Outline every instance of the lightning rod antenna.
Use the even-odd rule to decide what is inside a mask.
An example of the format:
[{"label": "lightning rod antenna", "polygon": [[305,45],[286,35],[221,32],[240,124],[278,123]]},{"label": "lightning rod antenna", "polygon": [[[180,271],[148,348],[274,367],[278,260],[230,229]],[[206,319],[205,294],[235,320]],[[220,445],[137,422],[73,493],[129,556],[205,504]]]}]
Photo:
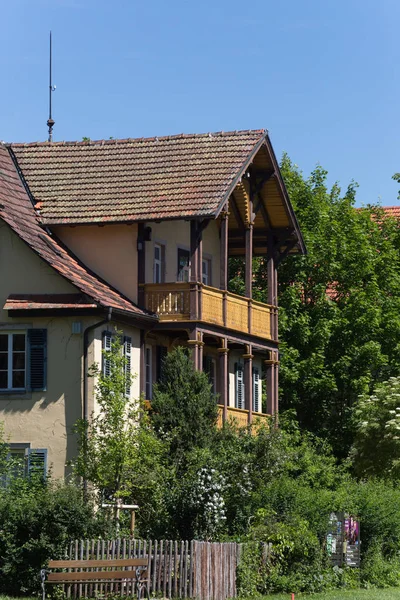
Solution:
[{"label": "lightning rod antenna", "polygon": [[49,60],[49,117],[47,121],[48,131],[48,141],[52,143],[52,139],[53,127],[55,122],[52,118],[52,94],[55,90],[57,86],[53,86],[52,81],[52,33],[50,30],[50,37]]}]

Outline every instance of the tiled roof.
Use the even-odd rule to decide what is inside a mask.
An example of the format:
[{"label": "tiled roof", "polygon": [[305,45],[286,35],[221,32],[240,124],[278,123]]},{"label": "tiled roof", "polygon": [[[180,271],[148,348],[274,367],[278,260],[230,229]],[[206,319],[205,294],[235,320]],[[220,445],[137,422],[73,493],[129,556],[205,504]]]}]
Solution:
[{"label": "tiled roof", "polygon": [[22,183],[8,150],[4,145],[0,144],[0,216],[22,240],[30,246],[39,256],[79,290],[90,297],[100,306],[109,307],[142,317],[149,317],[149,313],[140,309],[128,299],[99,278],[84,265],[65,247],[53,236],[49,235],[40,225],[34,211],[29,197]]},{"label": "tiled roof", "polygon": [[400,219],[400,206],[382,206],[383,211],[384,211],[387,216],[390,216],[396,219]]},{"label": "tiled roof", "polygon": [[89,301],[84,295],[80,294],[13,294],[8,297],[4,306],[4,310],[15,310],[62,309],[72,309],[76,310],[97,308],[97,304]]},{"label": "tiled roof", "polygon": [[33,198],[44,224],[113,222],[179,218],[194,216],[214,216],[250,159],[267,137],[265,129],[236,132],[174,136],[155,138],[97,141],[18,144],[10,144]]}]

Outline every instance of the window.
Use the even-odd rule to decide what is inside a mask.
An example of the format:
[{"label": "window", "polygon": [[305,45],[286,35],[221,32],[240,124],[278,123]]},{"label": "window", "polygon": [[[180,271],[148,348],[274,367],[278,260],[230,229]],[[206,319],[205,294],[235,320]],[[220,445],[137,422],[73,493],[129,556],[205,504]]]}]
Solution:
[{"label": "window", "polygon": [[161,244],[154,244],[154,254],[153,277],[153,283],[164,283],[165,279],[165,246]]},{"label": "window", "polygon": [[153,382],[152,377],[152,346],[146,346],[145,349],[145,394],[146,400],[152,400],[152,386]]},{"label": "window", "polygon": [[8,456],[9,466],[7,474],[2,477],[2,483],[3,487],[8,485],[12,479],[23,477],[39,477],[44,479],[47,475],[47,449],[30,449],[30,443],[11,443],[9,446],[9,452]]},{"label": "window", "polygon": [[[123,354],[125,358],[124,372],[126,379],[125,395],[129,398],[131,391],[131,383],[127,376],[131,374],[132,364],[131,362],[132,358],[132,339],[128,336],[124,336],[123,340],[121,340]],[[112,346],[114,339],[114,335],[109,331],[104,331],[102,335],[103,342],[102,343],[103,352],[102,357],[102,375],[106,377],[111,377],[111,360],[103,353],[112,351]]]},{"label": "window", "polygon": [[0,391],[21,391],[28,388],[33,391],[46,390],[47,354],[47,329],[31,329],[26,333],[21,331],[5,332],[0,332]]},{"label": "window", "polygon": [[212,285],[211,278],[211,259],[206,258],[204,259],[203,257],[202,264],[202,282],[203,284],[211,286]]},{"label": "window", "polygon": [[203,371],[208,374],[209,381],[211,385],[211,390],[213,394],[216,394],[216,362],[214,358],[210,356],[204,356],[203,361]]},{"label": "window", "polygon": [[184,249],[178,248],[178,264],[177,281],[188,282],[190,278],[190,255],[189,251]]},{"label": "window", "polygon": [[244,371],[242,363],[236,363],[235,366],[235,407],[241,409],[245,409],[245,396],[244,375]]},{"label": "window", "polygon": [[26,385],[26,337],[25,333],[5,333],[0,334],[0,390],[18,390],[25,389]]},{"label": "window", "polygon": [[124,340],[123,350],[125,359],[125,364],[124,366],[126,382],[125,387],[125,395],[130,398],[131,390],[131,361],[132,341],[131,337],[125,335]]},{"label": "window", "polygon": [[255,366],[253,369],[253,405],[252,410],[255,412],[260,412],[261,387],[261,382],[259,373],[259,369]]}]

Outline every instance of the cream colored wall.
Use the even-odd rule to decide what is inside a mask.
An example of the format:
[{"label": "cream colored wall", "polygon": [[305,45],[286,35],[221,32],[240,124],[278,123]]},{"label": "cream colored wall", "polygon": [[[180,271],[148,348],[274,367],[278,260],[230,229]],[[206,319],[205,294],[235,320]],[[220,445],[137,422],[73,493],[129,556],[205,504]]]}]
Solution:
[{"label": "cream colored wall", "polygon": [[[229,354],[229,407],[235,407],[235,363],[240,362],[244,365],[243,352],[237,351],[230,351]],[[257,367],[259,369],[260,377],[262,377],[262,359],[260,356],[254,355],[253,362],[253,367]],[[261,400],[260,398],[259,412],[262,412]]]},{"label": "cream colored wall", "polygon": [[[165,282],[176,282],[177,278],[177,253],[179,247],[190,250],[190,222],[182,220],[172,220],[158,223],[146,223],[152,230],[152,237],[151,241],[146,242],[146,282],[150,283],[153,282],[153,274],[154,244],[159,243],[165,245]],[[219,287],[220,275],[220,252],[219,231],[216,221],[211,221],[203,232],[203,254],[205,258],[211,258],[212,262],[212,280],[211,285],[214,287]]]},{"label": "cream colored wall", "polygon": [[125,225],[85,226],[70,227],[66,226],[58,226],[52,228],[55,234],[93,271],[135,302],[137,301],[137,224]]},{"label": "cream colored wall", "polygon": [[[6,435],[10,443],[29,443],[31,448],[47,448],[49,466],[54,477],[61,478],[67,473],[66,462],[74,458],[77,450],[76,439],[71,428],[83,414],[83,334],[72,334],[72,321],[82,322],[82,332],[88,326],[101,320],[101,316],[77,317],[25,317],[11,318],[2,308],[7,297],[13,293],[74,293],[78,291],[29,249],[4,222],[0,221],[0,332],[19,330],[24,331],[33,328],[47,328],[47,390],[43,392],[19,393],[0,393],[0,421],[4,422]],[[134,327],[117,326],[132,337],[132,372],[139,372],[139,348],[140,332]],[[95,340],[89,340],[88,359],[89,366],[95,360],[101,364],[101,335],[106,325],[95,329]],[[139,397],[139,377],[132,384],[132,398]],[[92,381],[89,377],[88,386],[89,409],[93,408]]]},{"label": "cream colored wall", "polygon": [[[24,332],[31,328],[46,328],[48,333],[47,392],[18,393],[12,394],[0,393],[0,420],[4,422],[6,435],[11,443],[30,443],[31,448],[47,448],[49,465],[56,478],[64,476],[66,460],[72,459],[76,451],[76,443],[71,431],[72,426],[82,414],[81,404],[82,372],[82,335],[72,335],[72,321],[84,319],[62,318],[11,318],[2,308],[7,297],[13,293],[76,293],[77,290],[30,250],[12,231],[4,222],[0,221],[0,331],[6,332],[18,329]],[[89,317],[84,324],[86,325],[94,319]]]}]

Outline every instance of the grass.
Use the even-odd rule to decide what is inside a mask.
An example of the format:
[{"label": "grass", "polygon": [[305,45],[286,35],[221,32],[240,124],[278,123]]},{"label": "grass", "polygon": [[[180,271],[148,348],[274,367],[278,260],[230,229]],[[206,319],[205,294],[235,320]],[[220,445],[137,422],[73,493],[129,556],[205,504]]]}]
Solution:
[{"label": "grass", "polygon": [[[336,590],[328,592],[316,594],[295,594],[295,600],[304,600],[308,599],[313,600],[400,600],[400,588],[392,588],[388,589],[358,590]],[[291,600],[291,594],[280,594],[263,597],[267,600]]]}]

